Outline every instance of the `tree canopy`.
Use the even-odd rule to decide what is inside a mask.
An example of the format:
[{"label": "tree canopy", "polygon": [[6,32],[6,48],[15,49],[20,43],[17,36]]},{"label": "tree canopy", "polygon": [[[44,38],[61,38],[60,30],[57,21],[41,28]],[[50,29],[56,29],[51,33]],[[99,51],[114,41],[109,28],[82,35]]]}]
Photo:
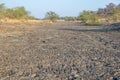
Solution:
[{"label": "tree canopy", "polygon": [[45,18],[46,19],[50,20],[54,22],[59,19],[59,15],[52,11],[50,11],[46,13]]},{"label": "tree canopy", "polygon": [[7,8],[6,8],[4,4],[0,4],[0,19],[6,18],[15,19],[37,19],[35,17],[31,16],[30,17],[30,12],[28,11],[23,7]]},{"label": "tree canopy", "polygon": [[84,23],[87,24],[99,24],[97,25],[102,24],[109,22],[116,22],[120,21],[120,4],[118,5],[112,4],[114,3],[109,3],[108,6],[107,4],[105,8],[100,8],[96,11],[83,11],[82,14],[79,15],[78,18],[79,19]]}]

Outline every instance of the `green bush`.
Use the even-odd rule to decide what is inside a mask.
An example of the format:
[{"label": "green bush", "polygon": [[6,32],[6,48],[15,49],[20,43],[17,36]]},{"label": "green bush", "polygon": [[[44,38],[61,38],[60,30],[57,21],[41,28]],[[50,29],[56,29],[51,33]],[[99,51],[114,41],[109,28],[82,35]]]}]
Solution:
[{"label": "green bush", "polygon": [[98,15],[94,13],[92,13],[88,11],[84,11],[79,17],[80,20],[87,25],[102,25],[104,23]]},{"label": "green bush", "polygon": [[54,12],[50,11],[46,13],[45,18],[45,19],[50,20],[54,22],[58,20],[59,19],[59,15]]},{"label": "green bush", "polygon": [[35,17],[31,16],[30,17],[30,12],[29,12],[23,7],[9,8],[7,8],[3,5],[5,4],[0,4],[0,19],[8,18],[11,19],[37,19]]},{"label": "green bush", "polygon": [[117,9],[113,9],[112,8],[111,13],[108,19],[110,20],[108,21],[114,21],[115,22],[120,21],[120,9],[119,9],[115,8]]}]

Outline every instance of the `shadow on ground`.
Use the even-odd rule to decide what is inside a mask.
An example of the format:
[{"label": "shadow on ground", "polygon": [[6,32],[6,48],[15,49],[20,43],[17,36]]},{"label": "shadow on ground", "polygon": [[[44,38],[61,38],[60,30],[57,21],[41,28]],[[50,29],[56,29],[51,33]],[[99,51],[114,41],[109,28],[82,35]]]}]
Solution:
[{"label": "shadow on ground", "polygon": [[67,28],[61,28],[57,30],[64,30],[71,31],[84,32],[109,32],[120,31],[119,29],[109,29],[111,30],[105,29],[79,29]]}]

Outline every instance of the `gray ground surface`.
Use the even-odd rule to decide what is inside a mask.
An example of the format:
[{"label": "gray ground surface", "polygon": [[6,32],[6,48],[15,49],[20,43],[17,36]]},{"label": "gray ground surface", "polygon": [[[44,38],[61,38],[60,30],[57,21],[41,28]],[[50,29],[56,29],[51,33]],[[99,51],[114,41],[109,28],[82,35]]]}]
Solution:
[{"label": "gray ground surface", "polygon": [[[72,22],[61,22],[50,25],[49,25],[45,27],[41,27],[40,25],[25,25],[15,24],[10,26],[36,26],[37,27],[29,28],[21,28],[9,29],[5,31],[7,32],[1,31],[0,34],[0,80],[114,80],[120,80],[120,79],[116,79],[120,77],[120,32],[116,31],[107,31],[102,29],[102,27],[98,26],[81,26],[80,24]],[[11,25],[7,24],[3,26],[7,27]]]}]

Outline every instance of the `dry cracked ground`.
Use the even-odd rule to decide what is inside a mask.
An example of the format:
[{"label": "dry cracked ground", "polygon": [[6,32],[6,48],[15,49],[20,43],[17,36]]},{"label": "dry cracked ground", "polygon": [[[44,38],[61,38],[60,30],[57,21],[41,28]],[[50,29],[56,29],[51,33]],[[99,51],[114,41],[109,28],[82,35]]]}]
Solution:
[{"label": "dry cracked ground", "polygon": [[120,80],[120,32],[118,31],[108,31],[104,30],[102,26],[83,26],[76,22],[57,22],[53,24],[43,25],[45,26],[38,24],[0,24],[0,80]]}]

